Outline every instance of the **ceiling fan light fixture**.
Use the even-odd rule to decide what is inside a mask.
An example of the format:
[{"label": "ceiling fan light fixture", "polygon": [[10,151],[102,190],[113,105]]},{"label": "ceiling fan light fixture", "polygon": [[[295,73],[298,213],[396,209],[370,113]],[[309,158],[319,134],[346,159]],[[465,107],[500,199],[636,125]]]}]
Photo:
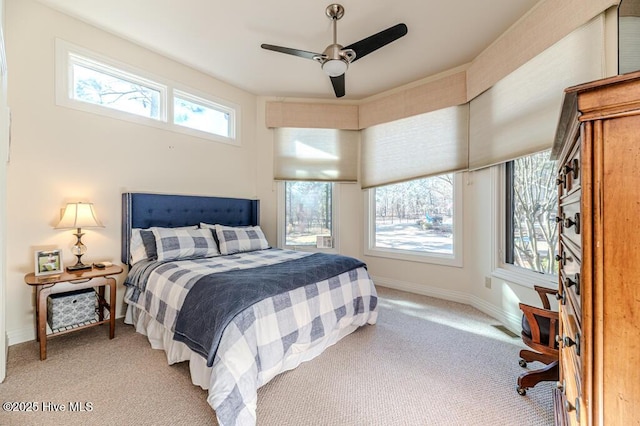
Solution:
[{"label": "ceiling fan light fixture", "polygon": [[348,67],[348,62],[344,60],[340,59],[331,59],[326,61],[322,64],[322,68],[327,75],[331,77],[337,77],[343,74],[347,71]]}]

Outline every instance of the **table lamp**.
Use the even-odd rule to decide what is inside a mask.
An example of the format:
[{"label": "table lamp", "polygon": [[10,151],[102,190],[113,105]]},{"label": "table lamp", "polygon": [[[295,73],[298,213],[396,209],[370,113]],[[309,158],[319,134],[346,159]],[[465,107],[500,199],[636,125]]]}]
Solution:
[{"label": "table lamp", "polygon": [[71,251],[77,258],[77,262],[75,265],[66,267],[67,271],[77,271],[91,268],[93,266],[83,264],[81,260],[82,255],[86,253],[87,249],[80,239],[84,235],[81,231],[81,228],[94,227],[103,227],[97,217],[92,203],[86,203],[78,202],[67,204],[61,219],[55,229],[69,229],[76,228],[78,232],[74,233],[77,240]]}]

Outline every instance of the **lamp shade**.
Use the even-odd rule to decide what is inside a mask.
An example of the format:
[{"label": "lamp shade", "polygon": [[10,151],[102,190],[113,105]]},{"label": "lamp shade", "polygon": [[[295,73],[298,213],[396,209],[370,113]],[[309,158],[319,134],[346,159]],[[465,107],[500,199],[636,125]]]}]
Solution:
[{"label": "lamp shade", "polygon": [[103,226],[97,217],[92,203],[84,203],[78,202],[76,203],[68,203],[65,209],[61,220],[55,228],[58,229],[84,228],[89,227],[103,227]]}]

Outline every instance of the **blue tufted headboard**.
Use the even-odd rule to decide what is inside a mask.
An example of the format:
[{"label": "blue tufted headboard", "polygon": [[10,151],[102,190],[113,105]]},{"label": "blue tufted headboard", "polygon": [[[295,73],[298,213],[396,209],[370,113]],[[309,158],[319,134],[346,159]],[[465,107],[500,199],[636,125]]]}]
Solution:
[{"label": "blue tufted headboard", "polygon": [[148,228],[153,226],[164,227],[176,227],[192,225],[196,225],[201,222],[231,226],[254,226],[259,224],[259,200],[198,196],[157,194],[143,193],[122,193],[122,248],[121,259],[124,264],[129,264],[129,247],[132,228]]}]

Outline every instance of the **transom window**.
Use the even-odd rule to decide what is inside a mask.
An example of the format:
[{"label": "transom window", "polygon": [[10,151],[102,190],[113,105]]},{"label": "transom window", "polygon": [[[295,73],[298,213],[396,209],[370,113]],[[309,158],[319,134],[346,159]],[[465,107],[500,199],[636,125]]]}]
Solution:
[{"label": "transom window", "polygon": [[212,102],[181,91],[174,90],[174,124],[226,137],[230,137],[233,133],[234,122],[233,117],[233,110]]},{"label": "transom window", "polygon": [[236,128],[240,108],[234,104],[216,99],[207,94],[191,89],[187,90],[179,84],[117,62],[61,40],[56,40],[56,101],[59,105],[160,128],[216,141],[239,145]]},{"label": "transom window", "polygon": [[158,120],[162,119],[160,113],[163,108],[162,103],[166,95],[166,87],[148,82],[129,74],[79,56],[71,54],[69,58],[71,77],[73,83],[71,97],[76,100],[106,107],[133,114]]}]

